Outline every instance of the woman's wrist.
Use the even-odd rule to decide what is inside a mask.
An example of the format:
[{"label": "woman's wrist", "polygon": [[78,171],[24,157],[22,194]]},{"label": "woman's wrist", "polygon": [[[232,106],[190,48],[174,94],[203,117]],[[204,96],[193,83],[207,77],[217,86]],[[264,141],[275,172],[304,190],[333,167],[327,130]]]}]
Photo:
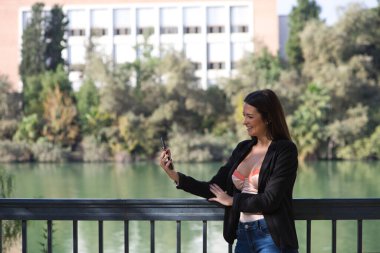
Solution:
[{"label": "woman's wrist", "polygon": [[228,201],[227,206],[232,206],[233,204],[233,197],[230,196]]},{"label": "woman's wrist", "polygon": [[179,177],[178,172],[174,170],[169,170],[171,171],[167,171],[168,176],[178,185],[179,181]]}]

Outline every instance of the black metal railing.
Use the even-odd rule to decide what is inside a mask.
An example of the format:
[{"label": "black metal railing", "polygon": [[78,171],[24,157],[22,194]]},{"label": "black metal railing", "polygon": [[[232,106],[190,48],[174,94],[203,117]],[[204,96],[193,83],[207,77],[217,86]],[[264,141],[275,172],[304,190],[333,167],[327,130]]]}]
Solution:
[{"label": "black metal railing", "polygon": [[[129,252],[129,221],[150,221],[150,244],[151,252],[155,253],[155,221],[176,221],[177,227],[177,252],[181,252],[181,221],[203,221],[203,252],[207,253],[207,222],[223,220],[223,208],[214,203],[199,199],[72,199],[0,199],[0,226],[2,226],[2,220],[22,220],[22,252],[27,253],[27,220],[47,220],[47,251],[52,253],[52,220],[72,220],[73,252],[78,253],[78,221],[85,220],[98,221],[98,234],[99,253],[103,253],[103,221],[124,221],[124,246],[125,252]],[[311,220],[330,220],[332,224],[332,252],[336,253],[336,220],[357,220],[357,252],[362,253],[362,220],[380,220],[380,199],[296,199],[294,202],[295,220],[306,220],[306,247],[307,253],[311,253]],[[3,240],[0,228],[0,245]],[[232,252],[232,245],[228,245],[229,252]]]}]

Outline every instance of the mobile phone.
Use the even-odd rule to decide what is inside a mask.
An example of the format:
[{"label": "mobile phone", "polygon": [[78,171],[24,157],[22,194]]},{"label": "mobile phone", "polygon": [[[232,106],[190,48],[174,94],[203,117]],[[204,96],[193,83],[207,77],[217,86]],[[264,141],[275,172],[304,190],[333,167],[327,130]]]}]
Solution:
[{"label": "mobile phone", "polygon": [[[164,138],[162,137],[161,136],[161,141],[162,149],[165,150],[167,149],[167,146]],[[173,170],[173,164],[170,164],[169,169]],[[169,160],[172,160],[170,156],[169,155]]]},{"label": "mobile phone", "polygon": [[162,148],[164,151],[167,147],[165,140],[162,136],[161,138],[161,142]]}]

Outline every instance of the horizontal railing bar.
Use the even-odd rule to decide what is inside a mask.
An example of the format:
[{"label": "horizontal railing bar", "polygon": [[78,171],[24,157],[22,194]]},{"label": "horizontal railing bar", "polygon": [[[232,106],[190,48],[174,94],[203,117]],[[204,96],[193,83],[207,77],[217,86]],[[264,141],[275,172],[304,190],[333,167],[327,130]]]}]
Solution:
[{"label": "horizontal railing bar", "polygon": [[[201,199],[0,199],[0,220],[174,220],[222,220],[224,211],[221,205]],[[294,199],[294,212],[296,220],[359,220],[380,219],[380,198],[374,199]]]},{"label": "horizontal railing bar", "polygon": [[366,199],[294,199],[294,212],[296,220],[305,220],[309,219],[316,220],[343,220],[374,219],[380,219],[380,198],[370,198]]}]

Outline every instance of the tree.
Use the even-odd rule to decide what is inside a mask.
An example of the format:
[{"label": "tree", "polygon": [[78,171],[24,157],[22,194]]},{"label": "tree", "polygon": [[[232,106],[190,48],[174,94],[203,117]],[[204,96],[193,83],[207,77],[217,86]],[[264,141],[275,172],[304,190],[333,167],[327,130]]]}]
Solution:
[{"label": "tree", "polygon": [[286,51],[289,64],[294,68],[299,69],[304,61],[299,35],[302,31],[309,20],[315,19],[319,19],[319,16],[321,9],[317,4],[315,0],[297,0],[297,6],[293,7],[291,12],[289,16],[289,29],[290,29],[288,41],[286,45]]},{"label": "tree", "polygon": [[238,74],[231,78],[226,80],[226,81],[222,86],[228,98],[234,112],[230,119],[235,127],[235,131],[239,139],[246,138],[247,135],[245,131],[240,127],[243,120],[242,116],[243,102],[245,96],[255,90],[269,88],[275,90],[280,90],[283,88],[279,83],[283,68],[278,57],[271,54],[266,48],[258,52],[246,54],[246,56],[238,62]]},{"label": "tree", "polygon": [[66,41],[64,37],[68,23],[66,16],[63,12],[61,7],[58,5],[54,5],[50,12],[50,14],[47,18],[47,25],[45,31],[45,35],[46,47],[44,59],[45,59],[46,67],[47,70],[54,70],[60,65],[64,65],[64,60],[62,57],[62,51],[65,47]]},{"label": "tree", "polygon": [[15,92],[11,92],[11,85],[9,81],[7,76],[0,75],[0,140],[7,139],[12,139],[13,135],[17,130],[17,122],[21,116],[22,108],[22,99],[20,94]]},{"label": "tree", "polygon": [[79,125],[77,121],[77,110],[75,106],[74,102],[72,98],[68,93],[61,90],[58,85],[48,94],[48,95],[44,101],[44,116],[45,124],[43,130],[43,134],[48,140],[54,144],[59,144],[65,147],[70,147],[76,143],[78,139],[80,130]]},{"label": "tree", "polygon": [[304,94],[302,94],[300,98],[301,102],[297,110],[289,118],[289,123],[291,127],[291,131],[299,150],[299,154],[301,161],[309,156],[314,156],[319,147],[321,141],[324,137],[324,121],[325,121],[330,98],[326,89],[315,84],[309,84]]},{"label": "tree", "polygon": [[44,33],[44,15],[43,11],[44,5],[43,3],[37,3],[32,6],[32,16],[23,33],[22,38],[21,63],[19,69],[20,74],[25,86],[25,80],[27,76],[34,75],[42,73],[45,69],[45,51],[46,47]]},{"label": "tree", "polygon": [[[327,133],[329,138],[329,153],[335,156],[328,158],[336,158],[335,155],[339,158],[346,158],[350,159],[349,155],[353,156],[353,153],[349,153],[345,152],[349,146],[353,144],[355,141],[363,139],[364,134],[362,133],[367,131],[366,126],[368,123],[368,108],[359,103],[355,107],[351,107],[347,109],[346,113],[342,116],[337,118],[331,123],[326,126]],[[362,146],[363,150],[366,150],[365,146]]]},{"label": "tree", "polygon": [[59,86],[59,90],[66,91],[72,96],[72,87],[67,74],[64,69],[62,65],[59,65],[55,71],[46,71],[40,74],[36,75],[28,76],[25,83],[28,84],[24,88],[23,94],[24,98],[24,111],[25,115],[30,115],[36,113],[40,119],[41,118],[44,110],[43,107],[43,102],[52,89],[54,91],[55,86]]},{"label": "tree", "polygon": [[328,119],[326,124],[334,124],[335,121],[344,121],[348,114],[348,108],[360,104],[364,107],[368,108],[368,122],[359,130],[361,130],[355,138],[358,139],[369,136],[380,123],[380,116],[378,108],[378,102],[380,99],[380,85],[378,77],[378,67],[375,59],[379,57],[372,49],[377,47],[378,43],[376,20],[378,19],[378,14],[371,9],[367,9],[357,4],[348,6],[341,18],[334,26],[327,26],[321,22],[309,22],[301,34],[301,43],[305,59],[303,71],[304,78],[312,81],[327,88],[332,98],[330,105]]},{"label": "tree", "polygon": [[93,81],[89,80],[85,80],[76,94],[77,106],[79,114],[80,121],[84,131],[89,132],[92,130],[89,127],[89,120],[98,112],[99,100],[99,94],[98,90]]}]

